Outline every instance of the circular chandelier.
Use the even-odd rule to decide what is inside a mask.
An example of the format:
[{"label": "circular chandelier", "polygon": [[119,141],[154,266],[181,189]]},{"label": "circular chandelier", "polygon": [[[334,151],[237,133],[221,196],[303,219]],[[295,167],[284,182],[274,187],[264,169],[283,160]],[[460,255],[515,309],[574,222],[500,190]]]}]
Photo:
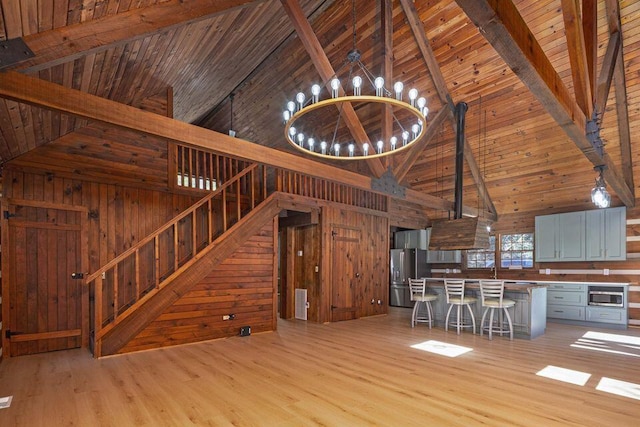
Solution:
[{"label": "circular chandelier", "polygon": [[[321,99],[323,88],[320,84],[313,84],[310,88],[310,95],[298,91],[294,101],[288,101],[282,115],[285,124],[284,133],[286,140],[298,150],[312,155],[335,160],[351,160],[375,158],[394,154],[407,149],[422,138],[426,127],[425,122],[429,111],[426,99],[419,96],[418,90],[413,88],[404,93],[404,84],[398,81],[393,84],[393,92],[386,88],[384,78],[374,76],[361,61],[361,53],[355,46],[356,37],[355,0],[353,6],[353,49],[348,52],[346,60],[340,69],[325,84],[327,98]],[[367,140],[356,140],[339,141],[337,137],[345,107],[353,107],[354,111],[367,109],[372,104],[379,104],[380,115],[387,111],[392,115],[392,128],[387,139],[383,138],[381,130],[377,130],[378,138],[371,138],[376,132],[365,129]],[[382,117],[378,120],[360,120],[364,128],[365,122],[370,128],[382,123]],[[349,71],[345,83],[341,82],[337,75],[349,65]],[[326,110],[337,108],[338,113],[337,117]],[[369,88],[363,94],[364,86]],[[402,99],[408,96],[408,102]],[[333,119],[336,125],[331,125]]]}]

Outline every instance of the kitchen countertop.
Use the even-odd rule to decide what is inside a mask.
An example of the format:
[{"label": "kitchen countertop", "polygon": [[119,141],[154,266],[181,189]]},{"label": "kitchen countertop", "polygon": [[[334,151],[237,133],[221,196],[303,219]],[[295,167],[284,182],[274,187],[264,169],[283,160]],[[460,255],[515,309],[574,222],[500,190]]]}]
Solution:
[{"label": "kitchen countertop", "polygon": [[[504,280],[506,290],[519,290],[540,287],[548,287],[549,284],[583,284],[599,286],[628,286],[630,283],[612,282],[597,282],[575,281],[551,281],[529,280],[519,280],[497,279],[500,280]],[[464,278],[471,288],[477,287],[481,279],[473,278]],[[438,282],[444,282],[445,278],[426,278],[427,281]]]}]

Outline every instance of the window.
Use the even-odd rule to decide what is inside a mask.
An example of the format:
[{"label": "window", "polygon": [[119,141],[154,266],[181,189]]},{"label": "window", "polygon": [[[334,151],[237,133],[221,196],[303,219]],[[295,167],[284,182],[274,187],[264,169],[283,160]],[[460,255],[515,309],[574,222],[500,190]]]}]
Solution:
[{"label": "window", "polygon": [[501,235],[500,253],[500,264],[501,268],[517,267],[528,268],[533,268],[533,233],[525,233],[523,234],[509,234]]},{"label": "window", "polygon": [[486,249],[466,250],[466,260],[467,268],[471,269],[482,268],[493,268],[495,265],[495,236],[490,236],[490,247]]}]

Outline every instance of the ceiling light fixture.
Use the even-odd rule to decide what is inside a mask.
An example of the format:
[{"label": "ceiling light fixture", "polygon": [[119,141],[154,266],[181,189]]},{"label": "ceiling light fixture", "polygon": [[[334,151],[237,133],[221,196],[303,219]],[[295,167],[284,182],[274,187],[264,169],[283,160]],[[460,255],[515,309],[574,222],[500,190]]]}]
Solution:
[{"label": "ceiling light fixture", "polygon": [[[317,156],[339,160],[353,160],[386,156],[405,150],[423,137],[426,127],[425,123],[429,112],[426,98],[420,97],[417,89],[413,88],[406,92],[409,102],[403,100],[405,85],[399,81],[393,83],[393,92],[387,89],[383,77],[375,77],[361,61],[361,53],[356,47],[356,27],[355,0],[352,3],[353,25],[353,48],[348,52],[346,60],[340,68],[324,85],[329,98],[321,99],[323,88],[320,84],[313,84],[310,88],[310,97],[301,91],[295,96],[295,100],[287,102],[286,108],[282,113],[285,125],[284,134],[287,141],[298,150]],[[361,123],[369,128],[365,130],[368,141],[338,141],[339,130],[344,108],[348,104],[352,105],[355,111],[366,109],[365,104],[380,104],[379,112],[384,115],[386,110],[392,110],[393,124],[388,139],[382,134],[382,118],[374,120],[359,118]],[[338,115],[329,121],[326,114],[319,114],[318,110],[333,106],[337,107]],[[342,82],[338,75],[348,67],[348,74]],[[365,87],[370,87],[370,93],[363,94]],[[372,125],[378,129],[371,130]]]},{"label": "ceiling light fixture", "polygon": [[595,181],[595,185],[591,192],[591,199],[594,204],[599,208],[608,208],[610,205],[611,199],[610,195],[606,189],[606,185],[602,173],[605,167],[606,166],[600,165],[602,166],[597,166],[593,169],[599,172],[599,174]]}]

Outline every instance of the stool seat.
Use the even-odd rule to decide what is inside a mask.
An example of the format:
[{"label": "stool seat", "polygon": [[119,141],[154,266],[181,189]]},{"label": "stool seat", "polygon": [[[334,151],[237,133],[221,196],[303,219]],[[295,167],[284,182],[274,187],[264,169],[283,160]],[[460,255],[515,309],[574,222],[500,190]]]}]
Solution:
[{"label": "stool seat", "polygon": [[[450,313],[455,305],[456,309],[456,321],[451,323],[452,326],[456,326],[457,334],[460,334],[461,329],[467,327],[471,327],[474,334],[476,328],[475,319],[471,305],[477,302],[477,298],[472,296],[465,295],[465,279],[445,279],[445,291],[449,307],[445,321],[445,331],[448,331]],[[464,306],[468,309],[471,319],[471,324],[464,324],[462,309]]]},{"label": "stool seat", "polygon": [[[515,306],[516,301],[504,298],[504,281],[500,280],[481,280],[480,284],[482,303],[484,310],[481,322],[480,335],[486,330],[491,340],[494,333],[501,335],[509,333],[510,340],[513,340],[513,326],[508,309]],[[497,322],[494,322],[494,314],[497,309],[499,313]],[[484,325],[488,312],[489,316],[488,325]],[[504,321],[503,315],[506,317],[508,326],[504,326]]]},{"label": "stool seat", "polygon": [[[437,300],[437,295],[428,293],[426,285],[426,279],[409,279],[409,283],[411,296],[411,301],[414,301],[414,305],[412,313],[411,326],[414,327],[416,323],[428,323],[430,329],[432,328],[433,318],[433,311],[431,302]],[[426,315],[420,315],[420,305],[424,305],[427,311]]]}]

